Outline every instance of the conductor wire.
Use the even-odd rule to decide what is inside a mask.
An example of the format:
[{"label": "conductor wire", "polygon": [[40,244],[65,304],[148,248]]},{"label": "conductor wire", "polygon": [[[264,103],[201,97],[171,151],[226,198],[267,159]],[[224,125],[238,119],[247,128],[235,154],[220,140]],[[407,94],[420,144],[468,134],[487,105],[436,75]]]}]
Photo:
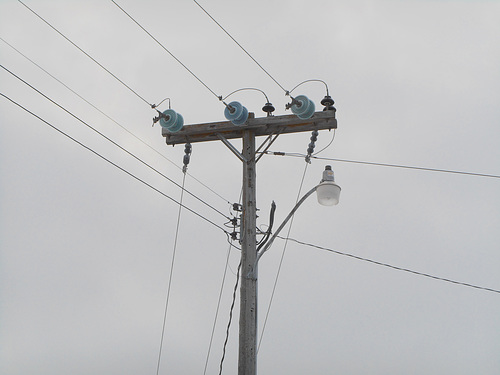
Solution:
[{"label": "conductor wire", "polygon": [[[68,134],[64,132],[52,124],[42,118],[33,112],[29,110],[6,95],[0,92],[0,96],[1,96],[33,116],[58,132],[92,153],[115,167],[128,175],[138,181],[145,185],[176,204],[181,205],[181,203],[176,200],[137,176],[105,157]],[[227,235],[229,235],[227,231],[223,228],[211,220],[202,215],[196,211],[182,204],[185,209],[209,223],[221,230]]]},{"label": "conductor wire", "polygon": [[270,73],[251,55],[233,36],[217,21],[209,14],[207,10],[206,10],[195,0],[193,0],[202,10],[205,14],[213,20],[231,39],[260,67],[261,71],[262,69],[285,93],[289,93],[288,92]]},{"label": "conductor wire", "polygon": [[115,75],[95,59],[81,48],[72,41],[61,32],[53,26],[47,21],[28,6],[20,0],[17,1],[24,6],[56,32],[84,54],[104,70],[123,85],[127,88],[139,98],[147,104],[152,107],[154,106],[151,104],[134,90],[123,81]]},{"label": "conductor wire", "polygon": [[173,58],[183,67],[195,78],[206,88],[215,96],[221,101],[221,96],[218,95],[207,85],[193,72],[183,63],[171,52],[160,42],[149,32],[137,21],[118,4],[114,0],[110,0],[125,14],[138,26],[156,42],[160,46]]},{"label": "conductor wire", "polygon": [[[182,169],[182,168],[142,139],[133,133],[124,126],[104,112],[96,106],[79,94],[74,90],[30,58],[0,36],[0,40],[6,44],[19,54],[41,70],[62,85],[71,92],[96,110],[100,113],[125,131],[137,140],[171,164],[178,169]],[[186,173],[201,185],[210,191],[224,201],[230,205],[232,205],[230,201],[222,196],[214,190],[200,180],[188,172]],[[169,98],[166,98],[158,104],[154,106],[157,107]],[[170,108],[170,101],[169,106]]]},{"label": "conductor wire", "polygon": [[[49,101],[86,126],[129,155],[147,167],[172,183],[178,187],[182,187],[179,184],[144,161],[108,137],[89,124],[84,121],[65,108],[61,105],[54,101],[30,84],[0,64],[0,67],[25,84]],[[188,193],[196,199],[224,217],[227,218],[227,216],[219,210],[209,204],[201,199],[191,192],[187,191]]]}]

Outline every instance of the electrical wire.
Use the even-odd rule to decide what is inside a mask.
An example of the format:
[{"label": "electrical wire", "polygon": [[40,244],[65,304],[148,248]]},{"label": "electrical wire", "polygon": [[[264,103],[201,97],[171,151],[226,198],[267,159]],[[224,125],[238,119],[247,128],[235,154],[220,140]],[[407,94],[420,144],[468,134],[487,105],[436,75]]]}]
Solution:
[{"label": "electrical wire", "polygon": [[[167,161],[180,170],[182,170],[182,168],[146,142],[137,136],[117,121],[108,115],[96,106],[87,100],[70,87],[49,72],[41,66],[20,51],[7,41],[0,37],[0,39],[15,51],[30,62],[59,83],[78,97],[117,125],[132,136],[137,140],[146,146]],[[187,172],[188,176],[193,179],[201,185],[223,200],[230,205],[232,204],[229,201],[207,185],[198,179],[194,176]],[[156,107],[162,103],[160,102]]]},{"label": "electrical wire", "polygon": [[194,210],[182,204],[176,200],[130,172],[125,169],[97,152],[63,131],[26,108],[12,99],[6,95],[0,92],[0,95],[28,113],[35,117],[61,134],[65,136],[102,159],[117,168],[131,177],[145,185],[176,204],[181,206],[190,212],[209,223],[216,227],[228,235],[230,234],[222,227],[217,224],[211,220],[200,214]]},{"label": "electrical wire", "polygon": [[[392,164],[361,161],[333,158],[318,157],[314,155],[310,157],[319,160],[333,161],[347,163],[362,164],[367,165],[397,168],[416,170],[426,171],[455,174],[482,177],[495,178],[500,179],[500,175],[478,173],[474,172],[457,171],[453,170],[430,168],[412,166]],[[302,158],[306,156],[305,154],[295,153],[278,152],[272,151],[266,151],[265,153],[269,155],[280,156],[298,157]]]},{"label": "electrical wire", "polygon": [[297,88],[303,84],[305,83],[312,82],[320,82],[324,84],[326,88],[326,95],[329,96],[329,91],[327,83],[325,81],[318,79],[308,79],[298,84],[288,92],[291,93]]},{"label": "electrical wire", "polygon": [[[0,63],[0,67],[22,82],[55,105],[89,128],[90,129],[135,159],[153,171],[178,187],[183,188],[179,184],[147,163],[102,133],[75,115],[64,107],[53,100],[47,96],[30,84],[2,65]],[[226,215],[217,209],[194,194],[186,190],[186,192],[196,199],[224,217],[228,219]]]},{"label": "electrical wire", "polygon": [[[275,293],[279,277],[287,247],[288,243],[289,242],[285,241],[278,268],[271,295],[264,321],[257,349],[257,353],[259,352],[262,341],[266,327]],[[305,166],[300,185],[296,200],[296,205],[298,201],[299,201],[302,189],[306,174],[309,163],[305,163]],[[292,216],[289,227],[288,226],[287,238],[289,237],[293,224],[294,216]]]},{"label": "electrical wire", "polygon": [[288,237],[283,237],[277,236],[284,240],[289,240],[302,245],[315,248],[333,253],[340,255],[349,257],[381,266],[421,276],[459,285],[477,289],[496,293],[500,293],[500,290],[489,288],[458,281],[436,276],[429,274],[408,269],[396,266],[366,258],[347,253],[308,243],[301,241]]},{"label": "electrical wire", "polygon": [[202,10],[206,15],[210,18],[236,43],[261,69],[286,93],[288,93],[288,92],[270,73],[248,52],[230,33],[204,8],[195,0],[193,0]]},{"label": "electrical wire", "polygon": [[236,294],[239,283],[241,266],[241,260],[238,266],[236,278],[236,282],[233,290],[232,303],[230,309],[230,314],[228,324],[227,326],[225,339],[223,347],[223,351],[221,360],[219,368],[219,375],[221,375],[222,374],[223,364],[225,357],[226,352],[226,348],[229,337],[229,332],[232,320],[232,316],[235,303],[236,299]]},{"label": "electrical wire", "polygon": [[119,5],[113,0],[110,0],[125,14],[138,26],[148,35],[160,46],[173,58],[183,67],[195,78],[206,88],[215,96],[221,101],[221,97],[218,95],[206,84],[193,72],[184,64],[171,52],[161,43],[149,32],[137,21],[127,12]]},{"label": "electrical wire", "polygon": [[184,174],[182,183],[182,187],[180,199],[180,203],[178,211],[176,227],[174,241],[172,258],[167,289],[166,301],[165,305],[163,322],[161,336],[158,359],[157,364],[157,370],[156,375],[160,374],[159,373],[162,351],[166,324],[170,293],[174,268],[177,246],[181,215],[184,192],[185,180],[186,175]]},{"label": "electrical wire", "polygon": [[114,74],[95,59],[76,44],[65,35],[52,25],[46,20],[32,9],[20,0],[17,1],[24,6],[41,20],[51,28],[89,58],[100,67],[114,78],[134,94],[140,99],[151,107],[154,105],[151,104],[134,90],[128,85]]},{"label": "electrical wire", "polygon": [[228,267],[229,263],[230,252],[232,247],[232,243],[231,242],[227,252],[225,267],[222,280],[219,295],[213,324],[212,329],[209,345],[203,374],[205,375],[207,371],[208,364],[212,346],[214,336],[221,302]]},{"label": "electrical wire", "polygon": [[314,153],[310,157],[310,158],[315,156],[329,148],[333,142],[335,138],[336,134],[336,129],[333,129],[333,134],[332,138],[328,144],[322,149]]}]

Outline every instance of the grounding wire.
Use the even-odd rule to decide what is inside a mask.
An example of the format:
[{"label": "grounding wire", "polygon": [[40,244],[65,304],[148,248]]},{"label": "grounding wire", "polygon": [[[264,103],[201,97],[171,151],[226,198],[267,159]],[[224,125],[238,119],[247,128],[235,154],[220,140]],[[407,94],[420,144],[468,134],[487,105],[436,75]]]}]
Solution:
[{"label": "grounding wire", "polygon": [[[102,133],[78,117],[61,105],[54,101],[30,84],[0,64],[0,67],[28,86],[39,94],[64,111],[80,122],[117,147],[150,169],[180,188],[183,188],[179,184],[147,163]],[[224,217],[229,219],[225,214],[220,211],[192,193],[186,190],[186,192],[196,199]]]},{"label": "grounding wire", "polygon": [[158,193],[176,204],[181,206],[190,212],[211,224],[221,230],[228,235],[229,234],[224,228],[192,209],[179,202],[173,198],[153,186],[147,182],[128,171],[124,168],[113,162],[109,159],[105,157],[68,134],[64,132],[52,124],[42,118],[33,112],[29,110],[6,95],[0,92],[0,96],[5,98],[17,106],[38,119],[58,132],[94,154],[102,159],[120,170]]},{"label": "grounding wire", "polygon": [[184,193],[185,179],[186,175],[184,173],[183,176],[182,187],[180,199],[180,203],[178,211],[176,227],[174,240],[173,251],[170,270],[168,282],[166,299],[164,311],[163,323],[162,327],[158,358],[156,375],[159,375],[159,373],[161,358],[163,345],[165,329],[166,325],[170,294],[175,260],[178,238],[182,208],[183,199]]},{"label": "grounding wire", "polygon": [[440,277],[425,273],[384,263],[370,259],[343,252],[312,244],[304,242],[289,237],[285,237],[277,236],[284,240],[289,240],[298,243],[298,244],[323,250],[340,255],[349,257],[381,266],[425,277],[430,278],[437,280],[482,290],[496,293],[500,293],[500,290],[484,287],[472,284],[449,279],[447,278]]},{"label": "grounding wire", "polygon": [[171,52],[160,42],[126,11],[118,4],[114,0],[110,0],[125,14],[138,26],[156,42],[160,46],[173,58],[183,67],[195,78],[206,88],[215,96],[220,100],[221,97],[218,95],[207,85],[193,72],[184,64]]},{"label": "grounding wire", "polygon": [[[429,171],[434,172],[455,174],[482,177],[495,178],[500,179],[500,175],[478,173],[472,172],[458,171],[452,170],[431,168],[421,167],[402,165],[382,163],[363,161],[359,161],[343,159],[334,158],[318,157],[313,155],[311,158],[314,159],[330,161],[368,165],[394,168],[398,168],[414,170]],[[267,155],[281,156],[298,157],[302,158],[306,155],[298,153],[290,153],[282,152],[266,151]]]},{"label": "grounding wire", "polygon": [[[67,89],[77,96],[96,110],[103,115],[120,127],[132,136],[137,140],[142,143],[174,166],[182,171],[182,167],[179,166],[160,152],[122,125],[93,104],[87,100],[67,85],[34,61],[17,49],[7,41],[0,37],[0,39],[19,54],[36,66]],[[229,201],[207,185],[188,172],[187,173],[188,175],[204,187],[223,200],[227,203],[231,204]],[[158,107],[161,103],[161,102],[155,106]]]},{"label": "grounding wire", "polygon": [[203,374],[205,375],[207,371],[208,364],[212,346],[214,336],[221,302],[224,287],[228,268],[229,263],[229,259],[232,246],[231,241],[227,253],[225,266],[222,279],[216,310],[213,324],[212,329],[209,345]]},{"label": "grounding wire", "polygon": [[213,20],[235,43],[254,61],[272,80],[286,93],[288,93],[288,91],[264,68],[233,36],[216,20],[212,17],[213,16],[195,0],[193,0],[202,10],[205,14]]},{"label": "grounding wire", "polygon": [[[286,251],[287,246],[289,241],[285,241],[278,268],[271,295],[264,321],[257,349],[257,354],[259,350],[262,342],[262,341],[267,324],[268,319],[270,312],[276,289],[281,269]],[[309,163],[305,163],[305,166],[300,185],[296,200],[296,204],[299,201],[307,170]],[[287,238],[289,237],[293,224],[294,216],[292,216],[288,229]]]},{"label": "grounding wire", "polygon": [[24,6],[45,23],[60,35],[94,62],[124,86],[127,88],[139,98],[151,107],[154,105],[151,104],[134,90],[128,85],[114,74],[95,59],[91,55],[86,52],[61,32],[42,17],[32,9],[20,0],[17,1]]}]

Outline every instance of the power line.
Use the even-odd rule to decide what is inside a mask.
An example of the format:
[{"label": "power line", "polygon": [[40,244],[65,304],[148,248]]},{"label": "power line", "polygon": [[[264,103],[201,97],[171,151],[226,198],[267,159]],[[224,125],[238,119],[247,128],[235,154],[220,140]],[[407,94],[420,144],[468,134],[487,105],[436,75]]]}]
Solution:
[{"label": "power line", "polygon": [[[77,96],[82,100],[91,106],[100,113],[106,117],[132,136],[139,141],[177,168],[181,170],[183,168],[179,166],[160,152],[139,137],[137,136],[117,121],[108,115],[96,106],[87,100],[70,87],[49,72],[41,66],[17,49],[11,44],[2,38],[0,36],[0,39],[19,54],[36,66],[67,89]],[[214,194],[216,195],[227,203],[231,205],[232,203],[214,190],[191,174],[187,172],[185,173]]]},{"label": "power line", "polygon": [[183,195],[184,197],[185,173],[183,177],[182,187],[178,212],[176,228],[174,241],[172,258],[168,283],[166,300],[164,312],[164,316],[161,335],[161,339],[160,343],[159,350],[156,375],[160,374],[159,373],[162,351],[166,324],[169,301],[170,294],[173,274],[175,261],[180,223],[181,213],[182,209]]},{"label": "power line", "polygon": [[109,74],[138,97],[139,98],[151,107],[154,105],[151,104],[134,90],[128,85],[114,74],[95,59],[76,44],[65,35],[57,29],[37,13],[32,9],[20,0],[17,1],[19,2],[46,24],[75,47],[89,58],[95,63]]},{"label": "power line", "polygon": [[148,35],[160,46],[173,58],[183,67],[195,78],[206,88],[215,96],[221,101],[221,96],[218,95],[194,73],[184,64],[171,52],[161,43],[149,32],[137,21],[119,5],[113,0],[110,0],[125,14],[137,25]]},{"label": "power line", "polygon": [[[64,107],[53,100],[47,96],[30,84],[2,65],[0,63],[0,67],[9,73],[32,89],[58,107],[89,128],[102,137],[138,161],[149,168],[153,171],[178,187],[183,188],[179,184],[150,165],[111,139],[75,115]],[[229,219],[226,215],[194,194],[186,190],[186,192],[199,201],[219,214],[227,219]]]},{"label": "power line", "polygon": [[136,176],[122,167],[115,163],[105,157],[76,139],[72,137],[55,126],[34,113],[12,99],[4,94],[0,92],[0,96],[5,98],[17,106],[38,119],[58,132],[94,154],[102,159],[120,170],[163,196],[167,198],[176,204],[181,206],[187,210],[221,230],[227,235],[230,235],[225,229],[209,219],[171,197],[140,178]]},{"label": "power line", "polygon": [[316,245],[304,242],[288,237],[284,238],[279,236],[278,237],[284,240],[289,240],[298,243],[298,244],[323,250],[340,255],[350,257],[359,260],[401,271],[437,280],[473,288],[496,293],[500,293],[500,290],[479,286],[468,283],[458,281],[436,276],[421,272],[416,271],[401,267],[395,266],[370,259],[339,251]]},{"label": "power line", "polygon": [[216,21],[214,17],[213,18],[209,12],[204,8],[195,0],[193,0],[203,11],[206,15],[210,17],[224,32],[239,46],[263,71],[286,93],[288,92],[267,70],[263,68],[263,66],[244,48],[226,29],[217,21]]},{"label": "power line", "polygon": [[[311,158],[322,160],[349,163],[369,165],[386,167],[407,169],[416,170],[446,173],[472,176],[483,177],[495,178],[499,179],[500,175],[486,174],[471,172],[459,171],[443,169],[429,168],[412,166],[382,163],[362,161],[348,160],[344,159],[332,158],[318,157],[313,155]],[[266,151],[266,154],[271,155],[277,156],[300,157],[305,157],[306,155],[298,153],[290,153],[282,152]]]}]

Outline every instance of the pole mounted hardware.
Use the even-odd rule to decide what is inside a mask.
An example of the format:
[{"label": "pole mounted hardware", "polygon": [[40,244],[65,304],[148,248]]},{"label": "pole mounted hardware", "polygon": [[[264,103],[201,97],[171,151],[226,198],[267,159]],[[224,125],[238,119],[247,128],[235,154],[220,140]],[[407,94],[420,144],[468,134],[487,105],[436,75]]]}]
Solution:
[{"label": "pole mounted hardware", "polygon": [[227,140],[232,139],[241,139],[242,135],[245,130],[251,130],[257,136],[267,136],[275,134],[282,134],[295,133],[316,130],[337,129],[337,121],[335,117],[336,111],[323,111],[315,112],[309,119],[301,119],[294,115],[274,116],[258,118],[254,118],[254,114],[250,112],[248,118],[244,126],[238,126],[229,121],[207,123],[186,125],[175,134],[162,127],[162,134],[166,139],[168,145],[184,144],[188,142],[192,143],[219,140],[221,136]]}]

